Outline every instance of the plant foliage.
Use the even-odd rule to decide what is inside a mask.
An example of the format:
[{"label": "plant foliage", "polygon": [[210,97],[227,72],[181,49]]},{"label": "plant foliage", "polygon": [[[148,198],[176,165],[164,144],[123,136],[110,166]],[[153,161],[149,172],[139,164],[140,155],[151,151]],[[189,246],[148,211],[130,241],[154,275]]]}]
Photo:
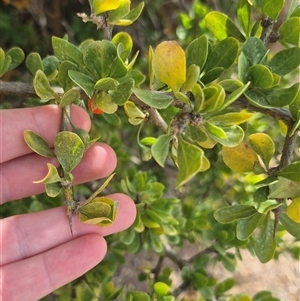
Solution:
[{"label": "plant foliage", "polygon": [[[56,103],[62,109],[67,126],[55,137],[53,151],[41,135],[28,130],[23,134],[27,145],[41,156],[57,158],[60,168],[48,163],[48,174],[36,183],[43,183],[48,196],[57,198],[65,190],[70,227],[72,227],[72,213],[78,213],[82,222],[105,226],[113,222],[117,212],[117,203],[99,194],[108,184],[112,176],[81,206],[76,199],[78,190],[87,195],[86,186],[73,187],[72,171],[80,162],[86,150],[100,138],[115,147],[121,167],[115,171],[117,180],[110,183],[116,189],[121,189],[135,200],[137,209],[136,221],[127,231],[108,237],[109,253],[104,261],[77,281],[54,292],[55,300],[68,300],[75,295],[74,300],[159,300],[163,301],[186,300],[184,293],[197,290],[198,300],[278,300],[269,292],[260,292],[253,296],[230,295],[230,290],[236,283],[232,277],[221,281],[210,276],[208,267],[220,262],[230,273],[234,271],[241,249],[249,248],[263,264],[278,256],[278,246],[283,243],[282,234],[287,232],[298,241],[300,237],[299,215],[300,201],[300,170],[299,151],[300,99],[299,84],[294,76],[300,66],[300,24],[299,7],[292,5],[286,18],[275,32],[274,25],[285,3],[281,1],[238,1],[235,19],[218,11],[209,11],[205,6],[204,33],[191,39],[190,31],[200,4],[194,4],[190,14],[180,14],[182,24],[180,34],[187,42],[161,41],[155,46],[149,45],[147,60],[148,73],[141,67],[132,37],[123,30],[111,35],[113,26],[127,26],[137,21],[144,7],[143,2],[131,9],[129,0],[112,1],[89,0],[91,15],[77,14],[86,23],[92,23],[104,32],[103,40],[88,39],[76,44],[66,37],[52,37],[53,54],[42,59],[35,51],[26,56],[21,48],[14,47],[6,51],[0,48],[0,73],[1,77],[24,62],[32,75],[36,101],[30,104]],[[115,287],[114,274],[128,253],[136,254],[151,250],[155,251],[159,264],[155,267],[145,268],[138,277],[147,282],[147,291],[132,290],[128,287]],[[86,106],[88,99],[93,99],[94,108],[105,112],[100,116],[93,116],[93,132],[89,134],[73,125],[69,115],[70,105]],[[187,243],[201,244],[203,250],[188,260],[183,260],[175,253]],[[181,274],[181,284],[175,287],[172,281],[170,268],[160,265],[167,256],[176,263]],[[268,45],[275,42],[280,43],[283,48],[275,53],[269,51]],[[28,210],[44,208],[38,196]],[[130,134],[130,146],[123,142],[126,131]],[[299,248],[291,247],[291,254],[299,254]],[[129,151],[138,159],[132,160]],[[203,30],[203,23],[199,24],[199,31]]]}]

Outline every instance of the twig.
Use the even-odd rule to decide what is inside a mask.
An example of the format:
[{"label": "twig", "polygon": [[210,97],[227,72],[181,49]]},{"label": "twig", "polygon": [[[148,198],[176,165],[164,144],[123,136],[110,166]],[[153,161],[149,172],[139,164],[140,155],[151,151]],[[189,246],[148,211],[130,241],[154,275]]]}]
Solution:
[{"label": "twig", "polygon": [[176,297],[177,297],[183,292],[191,285],[191,281],[189,280],[190,281],[185,281],[178,286],[172,293],[173,296]]},{"label": "twig", "polygon": [[[277,120],[281,120],[289,127],[291,127],[295,121],[289,111],[285,109],[277,108],[273,108],[271,109],[256,107],[250,104],[244,96],[242,96],[230,106],[238,110],[243,109],[247,109],[254,112],[258,112],[271,117]],[[38,98],[35,92],[31,83],[11,82],[7,82],[0,80],[0,95],[11,95]],[[149,114],[148,120],[152,123],[159,127],[163,132],[167,131],[168,126],[156,109],[150,107],[145,104],[140,100],[133,94],[129,99]],[[52,88],[56,94],[63,95],[64,92],[62,88],[58,87],[52,87]],[[179,107],[180,105],[178,100],[174,99],[172,105]],[[81,98],[87,97],[84,91],[80,90],[80,94]]]},{"label": "twig", "polygon": [[261,22],[262,29],[263,27],[262,33],[260,38],[265,45],[269,43],[270,37],[271,34],[273,30],[274,22],[271,18],[267,17],[264,17]]}]

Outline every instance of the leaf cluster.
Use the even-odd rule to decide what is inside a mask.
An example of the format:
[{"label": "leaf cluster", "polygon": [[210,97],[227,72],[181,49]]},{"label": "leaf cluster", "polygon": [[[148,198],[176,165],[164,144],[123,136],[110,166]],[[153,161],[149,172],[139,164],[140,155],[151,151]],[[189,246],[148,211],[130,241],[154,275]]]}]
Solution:
[{"label": "leaf cluster", "polygon": [[[287,232],[299,241],[300,162],[297,156],[297,139],[300,123],[300,101],[299,82],[291,83],[292,75],[300,64],[299,31],[299,7],[292,7],[287,17],[279,27],[278,32],[274,31],[274,24],[285,2],[238,0],[236,13],[237,21],[220,12],[205,10],[204,24],[209,33],[193,38],[184,47],[175,41],[164,41],[148,51],[148,71],[146,75],[134,67],[139,53],[132,54],[134,47],[132,37],[125,32],[118,32],[109,40],[85,40],[77,46],[65,38],[52,37],[53,55],[42,59],[38,53],[30,53],[24,62],[33,76],[33,86],[40,103],[54,102],[63,109],[66,125],[72,128],[72,132],[65,128],[55,137],[53,151],[41,136],[29,130],[23,135],[29,147],[41,156],[57,158],[60,167],[48,163],[48,174],[37,183],[45,183],[47,195],[56,197],[63,189],[67,198],[69,223],[73,212],[78,212],[81,222],[107,226],[113,222],[117,213],[117,203],[98,195],[107,185],[111,177],[81,206],[74,200],[72,186],[73,178],[72,171],[78,165],[87,149],[104,133],[105,141],[115,146],[121,162],[119,184],[113,184],[132,197],[137,206],[137,218],[128,230],[108,238],[109,252],[102,264],[77,281],[75,287],[77,300],[178,300],[183,291],[196,291],[198,300],[278,300],[269,292],[260,292],[252,297],[240,294],[228,297],[235,282],[231,277],[221,282],[210,275],[209,266],[221,263],[229,272],[233,272],[242,250],[248,248],[263,264],[278,256],[278,246],[283,243],[282,235]],[[90,0],[91,16],[81,16],[84,22],[91,22],[109,33],[113,25],[123,26],[130,25],[139,17],[144,3],[130,10],[130,1],[124,0],[116,1]],[[126,253],[154,252],[158,262],[155,267],[144,267],[138,279],[147,282],[148,292],[115,287],[112,280],[120,264],[126,262]],[[87,98],[92,99],[95,106],[104,112],[104,116],[94,116],[92,132],[96,138],[73,125],[68,112],[71,105],[86,106]],[[0,50],[0,76],[19,65],[26,57],[21,49],[15,47],[5,52]],[[202,250],[193,257],[183,260],[177,251],[187,243],[201,244]],[[172,279],[172,270],[162,264],[166,258],[171,259],[180,275],[182,283],[175,288]],[[72,294],[73,285],[55,292],[58,301]],[[267,44],[275,41],[280,42],[284,49],[274,54],[269,52]],[[193,15],[181,15],[182,21],[188,31]],[[266,125],[269,121],[263,115],[273,117],[276,130]],[[296,244],[291,251],[296,258],[300,252]],[[261,20],[251,21],[259,12]],[[135,143],[140,156],[131,149]],[[176,190],[167,189],[171,181]],[[194,4],[194,11],[200,7]],[[156,162],[160,169],[153,167]]]}]

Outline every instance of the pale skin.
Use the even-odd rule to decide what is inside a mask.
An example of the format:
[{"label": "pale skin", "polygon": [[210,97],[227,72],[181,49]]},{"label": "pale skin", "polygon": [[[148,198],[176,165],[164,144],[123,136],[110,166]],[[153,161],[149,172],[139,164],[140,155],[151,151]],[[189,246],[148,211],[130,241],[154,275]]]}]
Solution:
[{"label": "pale skin", "polygon": [[[99,263],[105,256],[107,249],[104,237],[111,234],[127,229],[134,221],[136,214],[135,204],[126,194],[117,193],[109,196],[119,202],[119,210],[115,222],[110,226],[103,228],[79,222],[78,217],[74,215],[73,222],[73,238],[70,232],[65,206],[39,212],[9,217],[0,221],[0,295],[2,301],[13,301],[17,300],[30,301],[37,300],[82,275]],[[51,147],[55,136],[59,130],[61,111],[57,106],[43,106],[32,108],[0,111],[0,204],[43,192],[44,185],[31,183],[32,181],[42,179],[47,172],[46,162],[50,162],[57,165],[56,160],[41,157],[33,153],[24,142],[23,135],[24,130],[31,129],[45,138]],[[86,152],[82,161],[74,170],[75,184],[106,177],[114,171],[117,161],[114,151],[107,145],[103,143],[96,143]],[[89,131],[90,127],[90,120],[86,112],[81,108],[73,106],[71,112],[71,118],[76,126]]]}]

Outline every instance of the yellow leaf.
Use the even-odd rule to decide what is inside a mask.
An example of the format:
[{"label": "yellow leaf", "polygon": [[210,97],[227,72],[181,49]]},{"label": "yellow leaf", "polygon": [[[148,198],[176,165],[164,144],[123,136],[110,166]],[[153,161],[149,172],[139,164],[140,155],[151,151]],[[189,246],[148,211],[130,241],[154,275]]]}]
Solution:
[{"label": "yellow leaf", "polygon": [[256,154],[252,148],[250,148],[246,142],[242,141],[240,144],[235,147],[230,148],[230,147],[223,146],[222,149],[222,154],[224,162],[228,167],[234,171],[239,172],[250,172],[254,170],[256,165],[260,163]]},{"label": "yellow leaf", "polygon": [[154,73],[158,80],[168,85],[174,92],[178,92],[183,83],[186,81],[186,61],[185,54],[183,50],[179,44],[175,41],[165,41],[160,43],[155,50],[153,57],[153,69]]},{"label": "yellow leaf", "polygon": [[287,207],[286,212],[289,218],[295,222],[298,223],[300,223],[300,197],[298,197],[293,199],[291,204]]},{"label": "yellow leaf", "polygon": [[100,13],[106,12],[108,11],[117,9],[120,5],[120,0],[93,0],[93,6],[94,14],[97,15],[102,14]]}]

